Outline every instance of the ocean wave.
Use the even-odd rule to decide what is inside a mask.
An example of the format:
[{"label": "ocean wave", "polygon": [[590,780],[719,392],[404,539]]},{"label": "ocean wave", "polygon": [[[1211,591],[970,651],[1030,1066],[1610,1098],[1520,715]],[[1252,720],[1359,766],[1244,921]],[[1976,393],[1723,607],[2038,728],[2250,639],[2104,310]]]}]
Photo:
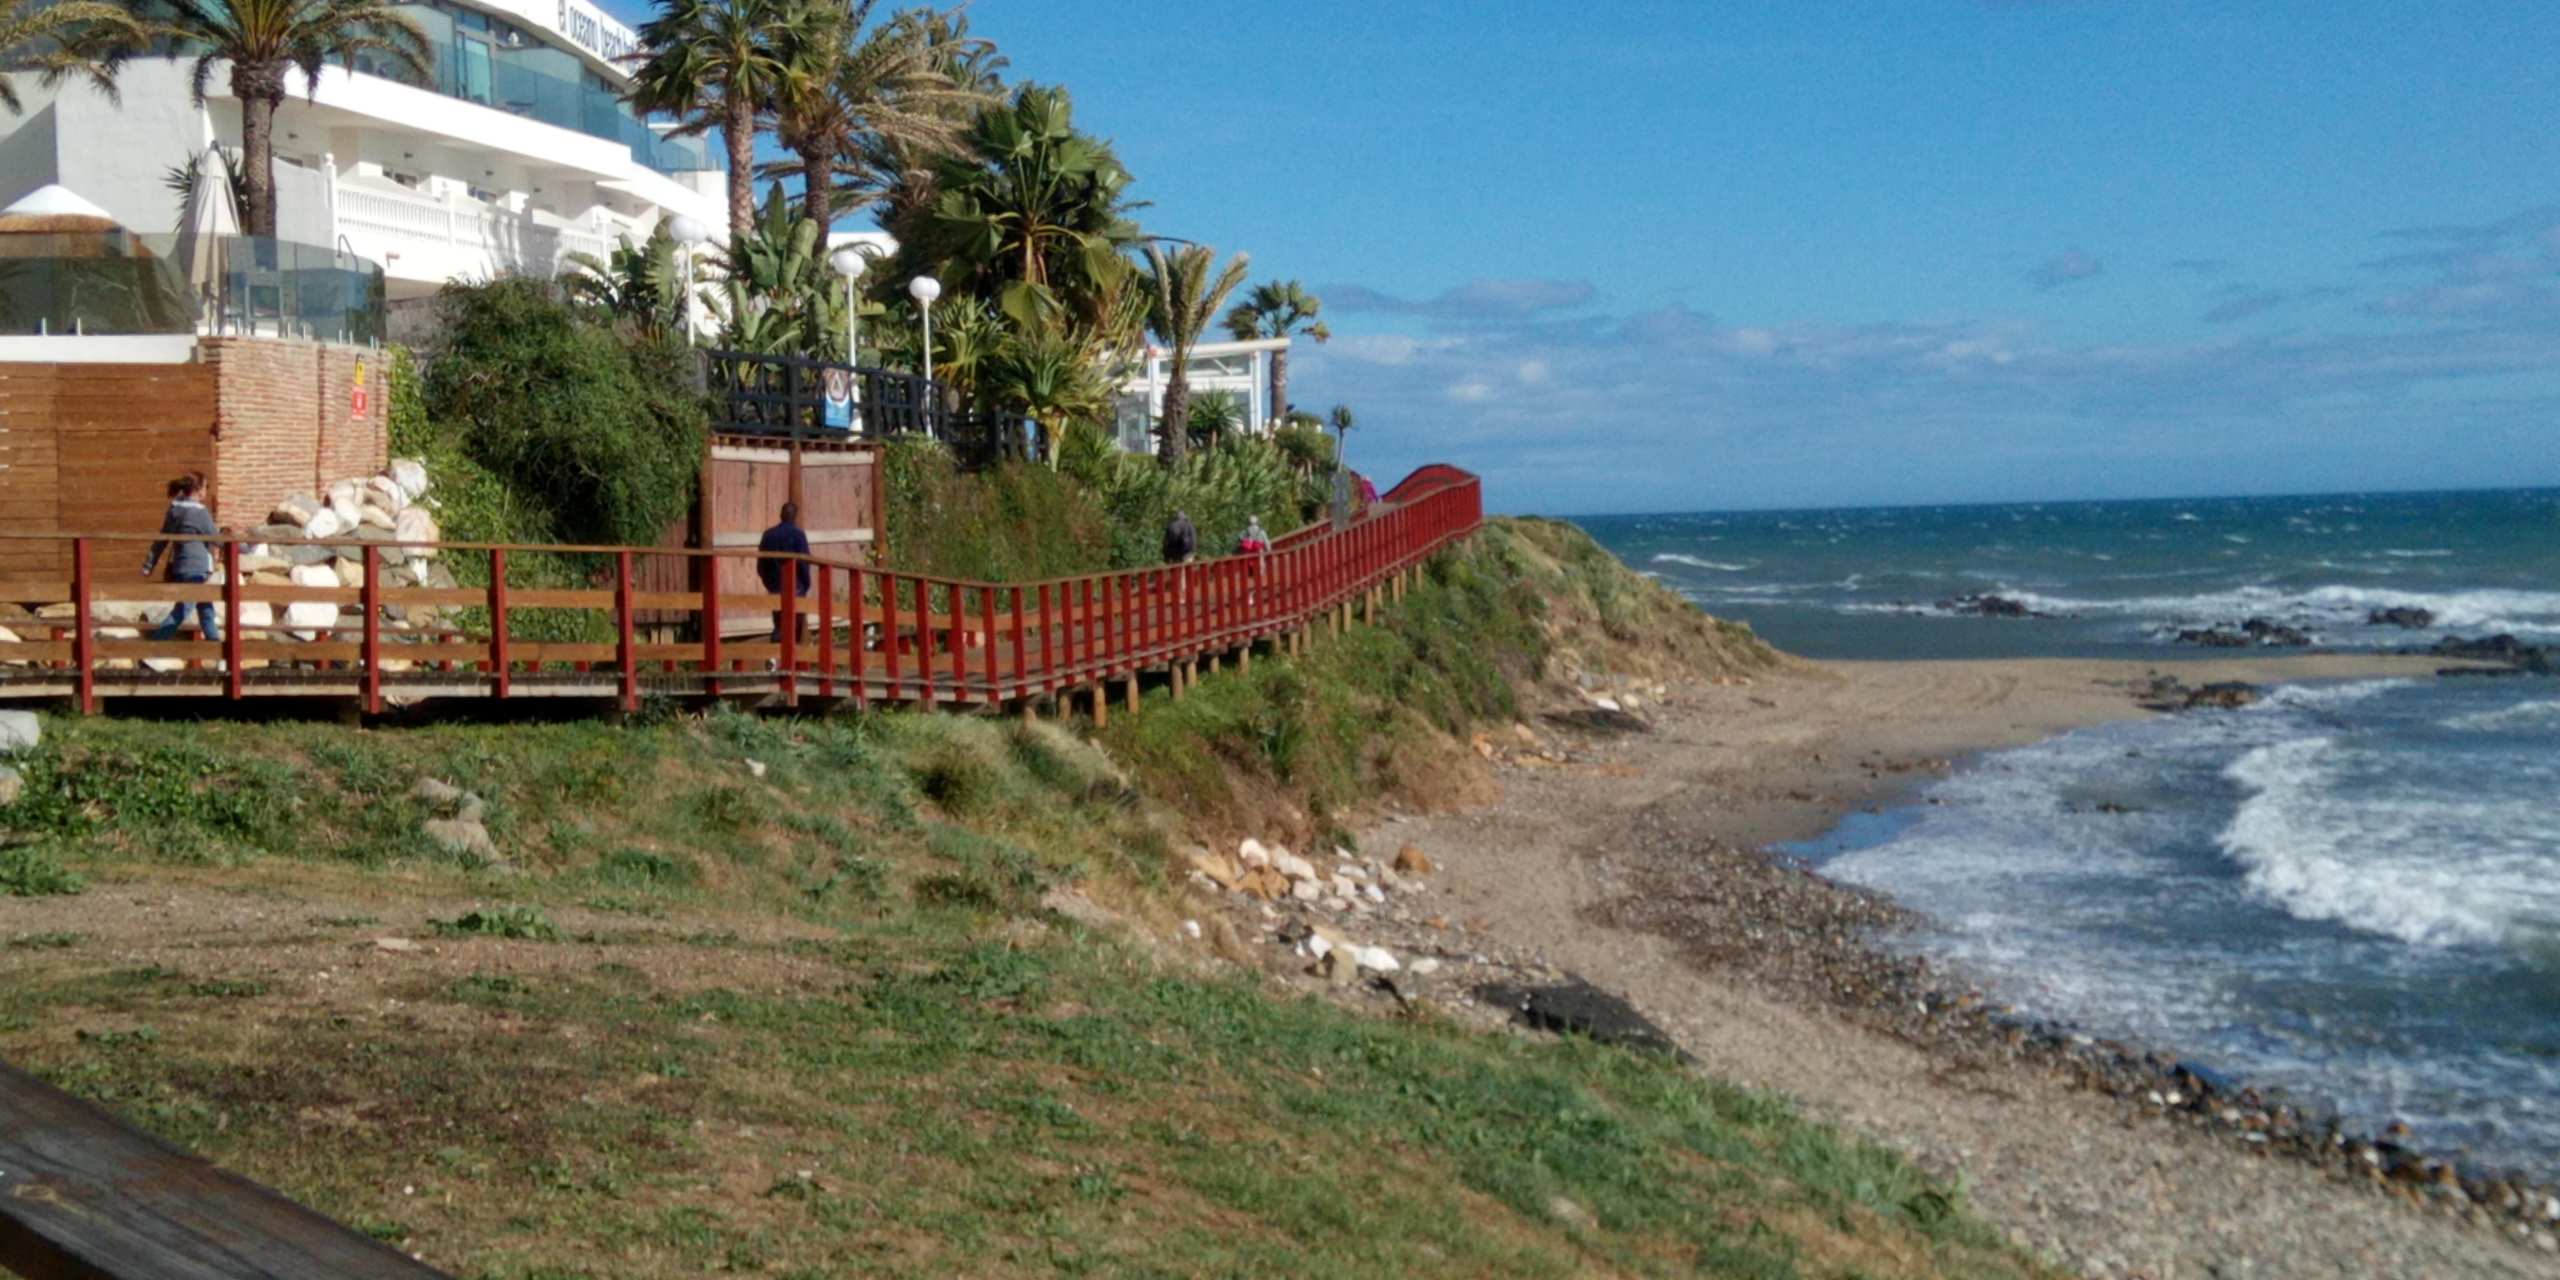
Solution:
[{"label": "ocean wave", "polygon": [[2512,632],[2520,635],[2560,633],[2560,592],[2501,589],[2429,591],[2335,584],[2299,590],[2257,585],[2192,594],[2102,598],[2023,591],[2000,592],[2038,611],[2059,614],[2136,617],[2161,625],[2229,621],[2255,615],[2316,627],[2363,627],[2370,610],[2397,607],[2424,608],[2434,615],[2433,631]]},{"label": "ocean wave", "polygon": [[2451,549],[2383,549],[2380,554],[2388,557],[2401,558],[2436,558],[2449,557],[2457,554]]},{"label": "ocean wave", "polygon": [[2505,943],[2540,893],[2535,859],[2500,857],[2500,846],[2518,832],[2503,817],[2534,823],[2532,814],[2501,815],[2496,805],[2461,798],[2431,799],[2379,795],[2346,779],[2339,742],[2331,737],[2302,737],[2252,749],[2226,768],[2224,775],[2250,792],[2216,840],[2256,894],[2299,919],[2332,922],[2422,948]]},{"label": "ocean wave", "polygon": [[1721,572],[1742,572],[1754,567],[1750,565],[1719,562],[1677,553],[1667,553],[1654,554],[1650,562],[1674,564],[1700,569]]},{"label": "ocean wave", "polygon": [[2475,713],[2450,718],[2440,722],[2444,728],[2468,731],[2489,731],[2560,723],[2560,700],[2523,703],[2495,710]]}]

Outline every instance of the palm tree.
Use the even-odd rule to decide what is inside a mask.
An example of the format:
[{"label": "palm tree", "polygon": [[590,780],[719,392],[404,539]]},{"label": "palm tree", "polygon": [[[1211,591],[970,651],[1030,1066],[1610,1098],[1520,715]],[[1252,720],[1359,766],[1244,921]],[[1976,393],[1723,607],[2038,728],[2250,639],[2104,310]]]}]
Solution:
[{"label": "palm tree", "polygon": [[[947,116],[953,127],[964,134],[979,113],[1005,101],[1002,73],[1010,64],[991,40],[971,35],[965,11],[957,7],[947,10],[923,8],[899,12],[885,25],[908,43],[930,50],[937,70],[953,92],[930,108]],[[846,163],[847,187],[866,182],[874,188],[863,193],[880,205],[879,221],[885,227],[898,227],[917,217],[939,192],[933,165],[952,152],[948,145],[921,146],[911,137],[894,132],[859,136]]]},{"label": "palm tree", "polygon": [[1098,421],[1108,412],[1112,391],[1104,379],[1089,336],[1067,326],[1052,323],[1014,335],[984,367],[981,389],[995,404],[1030,419],[1040,430],[1046,462],[1055,469],[1060,462],[1060,445],[1069,423]]},{"label": "palm tree", "polygon": [[763,166],[764,177],[793,172],[801,178],[806,215],[830,227],[840,196],[861,204],[875,198],[888,183],[864,157],[888,152],[916,156],[940,155],[954,149],[975,111],[996,101],[994,94],[955,80],[948,70],[965,59],[964,51],[947,46],[949,26],[928,21],[932,10],[904,12],[865,35],[860,32],[873,4],[860,0],[845,10],[834,0],[791,0],[791,17],[783,26],[781,41],[786,71],[772,102],[775,138],[793,157]]},{"label": "palm tree", "polygon": [[1330,424],[1335,429],[1335,465],[1339,467],[1346,456],[1347,434],[1356,424],[1354,411],[1346,404],[1335,404],[1328,415]]},{"label": "palm tree", "polygon": [[[148,38],[124,6],[97,0],[9,0],[0,9],[0,67],[41,72],[41,82],[49,87],[72,75],[85,78],[112,102],[118,100],[114,73],[123,53]],[[11,76],[0,73],[0,104],[16,115],[23,110]]]},{"label": "palm tree", "polygon": [[639,64],[625,98],[638,111],[676,117],[680,136],[719,130],[726,154],[731,235],[743,234],[755,221],[755,167],[753,150],[760,117],[789,77],[786,34],[795,15],[791,0],[657,0],[657,13],[638,33],[643,52],[629,56]]},{"label": "palm tree", "polygon": [[628,236],[621,237],[618,247],[607,257],[572,252],[563,259],[570,270],[562,274],[561,283],[572,301],[606,314],[644,334],[655,335],[679,331],[684,324],[682,286],[675,243],[663,218],[645,242],[635,246]]},{"label": "palm tree", "polygon": [[981,112],[969,128],[964,147],[936,164],[934,200],[888,228],[900,239],[905,265],[939,274],[945,284],[993,300],[1017,326],[1045,322],[1063,312],[1081,322],[1096,323],[1117,276],[1128,269],[1120,250],[1140,238],[1124,193],[1132,178],[1106,143],[1074,130],[1071,99],[1063,89],[1025,85],[1010,104]]},{"label": "palm tree", "polygon": [[[1246,300],[1237,304],[1224,318],[1230,334],[1237,339],[1288,338],[1303,332],[1319,343],[1329,341],[1329,328],[1317,318],[1322,306],[1321,299],[1306,290],[1297,280],[1270,280],[1255,287]],[[1287,388],[1289,351],[1285,348],[1271,353],[1271,417],[1276,421],[1290,412]]]},{"label": "palm tree", "polygon": [[1215,251],[1204,245],[1185,245],[1168,252],[1161,243],[1149,243],[1145,249],[1150,300],[1147,326],[1168,349],[1168,374],[1162,410],[1163,459],[1168,466],[1179,465],[1188,454],[1188,402],[1187,365],[1191,351],[1229,293],[1242,283],[1248,268],[1248,256],[1238,253],[1213,274]]},{"label": "palm tree", "polygon": [[307,91],[315,95],[321,70],[330,62],[351,62],[358,54],[380,54],[399,70],[423,79],[432,64],[432,47],[426,34],[395,0],[164,0],[165,17],[153,25],[152,34],[181,41],[197,50],[190,85],[193,103],[204,107],[213,71],[227,63],[231,93],[241,103],[241,148],[245,170],[243,228],[249,236],[273,238],[276,232],[273,144],[274,115],[288,97],[288,75],[299,71]]}]

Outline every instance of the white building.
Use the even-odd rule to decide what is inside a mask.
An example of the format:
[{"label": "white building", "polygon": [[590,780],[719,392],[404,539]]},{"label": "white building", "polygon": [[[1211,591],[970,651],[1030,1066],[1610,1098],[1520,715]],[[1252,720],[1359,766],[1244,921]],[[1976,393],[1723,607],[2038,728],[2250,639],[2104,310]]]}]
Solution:
[{"label": "white building", "polygon": [[[403,7],[429,34],[436,61],[423,86],[391,78],[373,61],[325,69],[312,95],[296,73],[275,122],[278,237],[379,262],[391,301],[426,296],[449,280],[554,273],[566,253],[607,254],[624,235],[641,241],[662,215],[690,214],[719,239],[726,238],[725,172],[716,147],[700,139],[672,139],[616,99],[630,72],[618,59],[638,46],[635,32],[584,0],[436,0]],[[119,77],[120,106],[77,81],[47,90],[29,73],[15,77],[26,110],[0,117],[0,206],[50,182],[69,187],[135,232],[172,232],[181,207],[165,176],[211,145],[238,148],[240,112],[224,67],[214,70],[204,108],[189,101],[189,61],[148,58],[131,62]]]},{"label": "white building", "polygon": [[[1271,353],[1288,350],[1288,338],[1199,343],[1193,347],[1186,369],[1186,385],[1195,404],[1203,394],[1229,394],[1242,401],[1246,429],[1265,432],[1286,407],[1269,404]],[[1121,449],[1137,453],[1153,453],[1157,443],[1150,426],[1162,413],[1171,356],[1169,349],[1150,345],[1121,383],[1115,406],[1115,433]]]}]

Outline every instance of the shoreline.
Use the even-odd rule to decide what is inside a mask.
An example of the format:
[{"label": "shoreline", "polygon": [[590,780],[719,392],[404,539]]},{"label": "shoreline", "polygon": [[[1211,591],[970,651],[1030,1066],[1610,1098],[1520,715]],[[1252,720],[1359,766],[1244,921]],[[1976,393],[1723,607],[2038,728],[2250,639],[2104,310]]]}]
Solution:
[{"label": "shoreline", "polygon": [[1811,1110],[1897,1147],[1937,1174],[1964,1183],[1990,1219],[2053,1260],[2091,1275],[2560,1275],[2537,1203],[2550,1190],[2470,1177],[2394,1145],[2341,1140],[2309,1114],[2220,1081],[2172,1076],[2175,1058],[1988,1007],[1978,993],[1868,939],[1909,912],[1882,895],[1831,883],[1767,847],[1820,836],[1854,813],[1895,805],[1966,758],[2094,725],[2155,714],[2135,701],[2156,676],[2260,684],[2434,675],[2447,661],[2421,655],[2323,654],[2163,661],[2087,659],[1797,663],[1774,677],[1688,686],[1629,706],[1649,729],[1579,742],[1586,764],[1502,769],[1502,799],[1486,810],[1385,820],[1363,842],[1420,844],[1448,871],[1442,888],[1482,932],[1629,998],[1717,1075],[1790,1093]]}]

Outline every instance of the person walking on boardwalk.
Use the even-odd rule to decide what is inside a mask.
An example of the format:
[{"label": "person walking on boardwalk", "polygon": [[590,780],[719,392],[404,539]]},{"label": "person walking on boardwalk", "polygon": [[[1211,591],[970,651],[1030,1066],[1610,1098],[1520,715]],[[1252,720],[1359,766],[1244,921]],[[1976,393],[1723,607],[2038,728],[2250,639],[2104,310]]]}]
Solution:
[{"label": "person walking on boardwalk", "polygon": [[[787,502],[781,507],[778,522],[764,531],[759,543],[758,577],[767,593],[783,595],[786,567],[797,569],[789,576],[793,584],[789,593],[793,598],[804,597],[811,591],[811,567],[805,558],[795,561],[780,559],[781,555],[810,556],[812,547],[798,523],[799,511],[796,503]],[[785,610],[774,613],[773,639],[779,641],[783,634]]]},{"label": "person walking on boardwalk", "polygon": [[[160,532],[165,535],[185,534],[197,537],[153,542],[141,571],[144,578],[153,577],[165,552],[169,556],[168,577],[173,584],[204,584],[209,580],[212,563],[206,543],[195,539],[218,534],[209,510],[198,499],[198,481],[191,475],[170,481],[167,490],[170,501]],[[194,603],[201,639],[220,642],[223,633],[212,601],[198,601]],[[179,601],[169,616],[152,632],[151,639],[165,641],[173,638],[187,615],[188,602]]]},{"label": "person walking on boardwalk", "polygon": [[1167,524],[1163,537],[1162,550],[1164,563],[1177,565],[1189,562],[1194,556],[1197,546],[1197,531],[1185,511],[1176,508]]},{"label": "person walking on boardwalk", "polygon": [[1256,594],[1256,587],[1263,571],[1263,561],[1271,546],[1269,535],[1262,527],[1257,516],[1249,516],[1246,528],[1240,536],[1235,550],[1238,555],[1247,558],[1245,571],[1247,603],[1251,604]]}]

